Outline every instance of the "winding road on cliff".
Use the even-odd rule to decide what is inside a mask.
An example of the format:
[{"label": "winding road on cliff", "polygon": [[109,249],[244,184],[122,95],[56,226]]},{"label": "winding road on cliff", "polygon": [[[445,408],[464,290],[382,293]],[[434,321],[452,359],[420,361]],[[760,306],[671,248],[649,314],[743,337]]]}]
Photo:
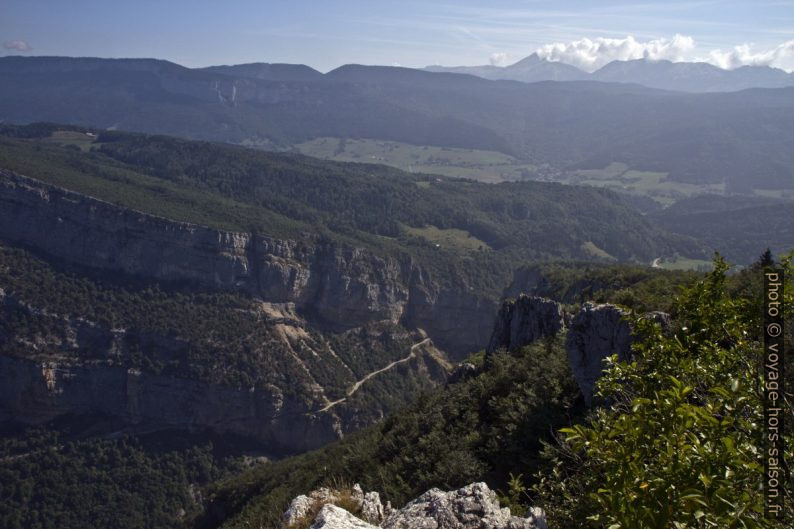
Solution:
[{"label": "winding road on cliff", "polygon": [[416,350],[420,347],[430,342],[430,338],[426,338],[421,341],[411,346],[410,352],[406,357],[392,362],[386,366],[370,373],[365,376],[352,385],[348,390],[345,397],[329,403],[324,407],[318,411],[318,413],[327,411],[339,404],[345,401],[355,393],[366,381],[375,376],[391,369],[398,364],[404,363],[416,356]]}]

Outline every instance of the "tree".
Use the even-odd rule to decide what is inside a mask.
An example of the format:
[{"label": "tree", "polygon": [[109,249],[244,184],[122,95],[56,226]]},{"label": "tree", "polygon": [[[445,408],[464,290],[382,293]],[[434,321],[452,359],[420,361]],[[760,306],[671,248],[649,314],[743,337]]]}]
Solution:
[{"label": "tree", "polygon": [[761,255],[759,259],[759,263],[762,269],[769,266],[774,266],[775,262],[771,251],[768,247],[765,252]]}]

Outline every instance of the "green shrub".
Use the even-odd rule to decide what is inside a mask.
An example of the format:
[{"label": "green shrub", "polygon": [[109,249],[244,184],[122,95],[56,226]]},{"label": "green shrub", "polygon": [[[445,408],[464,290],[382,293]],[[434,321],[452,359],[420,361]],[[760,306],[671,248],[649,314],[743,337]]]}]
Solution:
[{"label": "green shrub", "polygon": [[[596,410],[586,423],[563,429],[561,445],[549,449],[556,468],[534,488],[540,502],[548,509],[552,526],[620,529],[749,528],[793,527],[791,500],[783,523],[763,519],[763,415],[759,361],[762,355],[758,297],[732,296],[725,262],[718,257],[713,271],[704,280],[685,290],[675,303],[677,330],[666,336],[656,324],[635,317],[636,336],[632,363],[620,362],[613,356],[604,377],[598,383],[600,395],[612,405]],[[794,302],[790,257],[782,263],[789,278],[785,304],[785,316],[790,319]],[[791,447],[794,439],[790,432],[785,439]]]}]

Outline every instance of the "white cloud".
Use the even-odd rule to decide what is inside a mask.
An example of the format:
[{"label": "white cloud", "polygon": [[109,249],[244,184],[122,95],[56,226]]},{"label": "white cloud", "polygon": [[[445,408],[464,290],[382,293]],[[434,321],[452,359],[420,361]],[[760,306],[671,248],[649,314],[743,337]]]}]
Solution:
[{"label": "white cloud", "polygon": [[746,65],[759,66],[770,66],[782,69],[788,72],[794,71],[794,40],[789,40],[774,48],[763,51],[753,51],[750,45],[745,44],[734,47],[731,51],[714,50],[709,53],[709,62],[722,68],[731,69]]},{"label": "white cloud", "polygon": [[493,66],[506,66],[508,63],[508,56],[506,53],[498,52],[492,54],[489,59],[490,64]]},{"label": "white cloud", "polygon": [[695,43],[693,37],[677,34],[671,39],[657,39],[644,42],[640,42],[630,35],[625,38],[601,38],[591,39],[587,38],[567,43],[556,43],[545,45],[537,50],[539,56],[548,60],[561,62],[573,65],[590,72],[594,71],[614,60],[629,60],[640,59],[682,61],[688,53],[694,49]]},{"label": "white cloud", "polygon": [[24,52],[32,51],[33,48],[24,40],[11,40],[3,43],[4,48],[7,50],[11,50],[15,51]]}]

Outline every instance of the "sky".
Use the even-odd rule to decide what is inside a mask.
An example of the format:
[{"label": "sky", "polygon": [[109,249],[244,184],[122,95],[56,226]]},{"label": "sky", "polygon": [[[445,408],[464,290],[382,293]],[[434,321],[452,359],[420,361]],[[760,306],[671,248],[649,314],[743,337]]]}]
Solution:
[{"label": "sky", "polygon": [[254,62],[303,63],[324,72],[346,63],[423,67],[427,65],[508,65],[536,52],[547,59],[565,62],[591,71],[614,59],[704,60],[728,69],[746,64],[767,64],[794,72],[794,0],[719,0],[622,2],[502,0],[479,1],[279,0],[131,0],[0,0],[0,55],[51,55],[113,57],[151,57],[169,60],[189,67]]}]

